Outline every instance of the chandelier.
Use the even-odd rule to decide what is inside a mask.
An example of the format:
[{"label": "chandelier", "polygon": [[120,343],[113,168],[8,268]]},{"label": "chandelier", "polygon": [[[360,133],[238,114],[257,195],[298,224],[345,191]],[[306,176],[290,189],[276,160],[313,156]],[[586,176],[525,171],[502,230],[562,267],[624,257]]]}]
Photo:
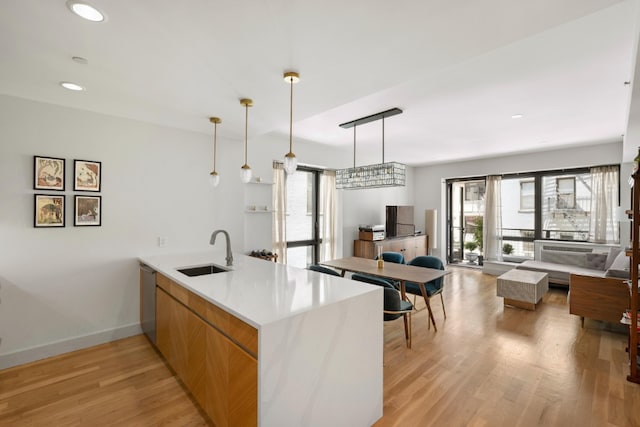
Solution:
[{"label": "chandelier", "polygon": [[[388,187],[405,186],[406,178],[406,165],[396,162],[384,162],[384,118],[403,113],[399,108],[393,108],[388,110],[338,125],[346,129],[353,127],[354,131],[354,166],[351,168],[340,169],[336,171],[336,189],[362,189]],[[356,166],[356,126],[382,119],[382,163],[363,166]]]}]

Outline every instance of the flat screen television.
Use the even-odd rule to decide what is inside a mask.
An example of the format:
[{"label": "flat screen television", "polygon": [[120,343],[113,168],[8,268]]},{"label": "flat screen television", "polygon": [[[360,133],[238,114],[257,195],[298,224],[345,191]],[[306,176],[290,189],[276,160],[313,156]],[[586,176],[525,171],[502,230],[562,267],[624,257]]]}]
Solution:
[{"label": "flat screen television", "polygon": [[414,206],[386,206],[386,216],[385,229],[386,237],[410,236],[415,234],[414,213]]}]

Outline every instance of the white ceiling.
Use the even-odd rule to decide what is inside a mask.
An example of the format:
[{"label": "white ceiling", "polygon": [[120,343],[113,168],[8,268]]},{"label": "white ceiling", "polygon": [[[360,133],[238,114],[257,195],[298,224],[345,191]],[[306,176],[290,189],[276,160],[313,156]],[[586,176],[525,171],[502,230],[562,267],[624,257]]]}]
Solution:
[{"label": "white ceiling", "polygon": [[[623,84],[633,79],[638,33],[638,0],[485,0],[481,2],[465,0],[322,0],[264,0],[260,1],[186,0],[86,1],[108,14],[106,23],[91,23],[70,13],[63,0],[1,0],[0,5],[0,93],[210,134],[209,116],[221,116],[220,138],[243,139],[245,115],[238,98],[251,97],[256,105],[250,110],[249,137],[274,132],[288,133],[289,86],[281,79],[284,70],[300,71],[302,81],[294,87],[294,134],[296,139],[352,147],[353,131],[339,128],[338,124],[394,107],[402,108],[405,113],[385,120],[386,159],[416,165],[547,149],[552,147],[620,141],[627,128],[632,85]],[[381,150],[381,122],[358,127],[358,148]],[[57,83],[71,80],[88,88],[80,93],[65,91]],[[72,56],[88,58],[87,66],[73,62]],[[519,120],[510,117],[517,113],[525,115]]]}]

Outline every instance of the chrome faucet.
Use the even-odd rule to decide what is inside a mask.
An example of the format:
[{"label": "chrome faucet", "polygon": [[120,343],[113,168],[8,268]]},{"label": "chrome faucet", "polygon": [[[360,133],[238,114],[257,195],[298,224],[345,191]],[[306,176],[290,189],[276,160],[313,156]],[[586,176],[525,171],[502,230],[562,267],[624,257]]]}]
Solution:
[{"label": "chrome faucet", "polygon": [[212,233],[210,241],[210,244],[213,245],[215,244],[216,238],[219,233],[223,233],[226,239],[226,265],[228,266],[232,266],[233,264],[233,258],[231,250],[230,238],[228,232],[224,230],[217,230]]}]

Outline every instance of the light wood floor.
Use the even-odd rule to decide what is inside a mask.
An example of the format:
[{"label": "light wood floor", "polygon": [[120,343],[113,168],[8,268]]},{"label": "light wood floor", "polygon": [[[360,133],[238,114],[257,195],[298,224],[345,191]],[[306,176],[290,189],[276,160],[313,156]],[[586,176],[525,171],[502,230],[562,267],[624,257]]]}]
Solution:
[{"label": "light wood floor", "polygon": [[[501,298],[495,296],[496,278],[468,269],[454,268],[447,278],[445,297],[448,319],[444,321],[438,297],[432,302],[439,331],[427,330],[426,310],[414,315],[413,348],[409,350],[405,347],[401,320],[385,323],[384,376],[384,416],[375,426],[618,426],[640,426],[640,386],[627,382],[626,335],[603,323],[587,320],[582,330],[579,318],[569,315],[565,291],[552,289],[535,312],[503,307]],[[137,426],[173,425],[178,426],[207,425],[206,419],[143,336],[138,336],[0,372],[0,425],[15,426],[96,426],[100,425]]]}]

